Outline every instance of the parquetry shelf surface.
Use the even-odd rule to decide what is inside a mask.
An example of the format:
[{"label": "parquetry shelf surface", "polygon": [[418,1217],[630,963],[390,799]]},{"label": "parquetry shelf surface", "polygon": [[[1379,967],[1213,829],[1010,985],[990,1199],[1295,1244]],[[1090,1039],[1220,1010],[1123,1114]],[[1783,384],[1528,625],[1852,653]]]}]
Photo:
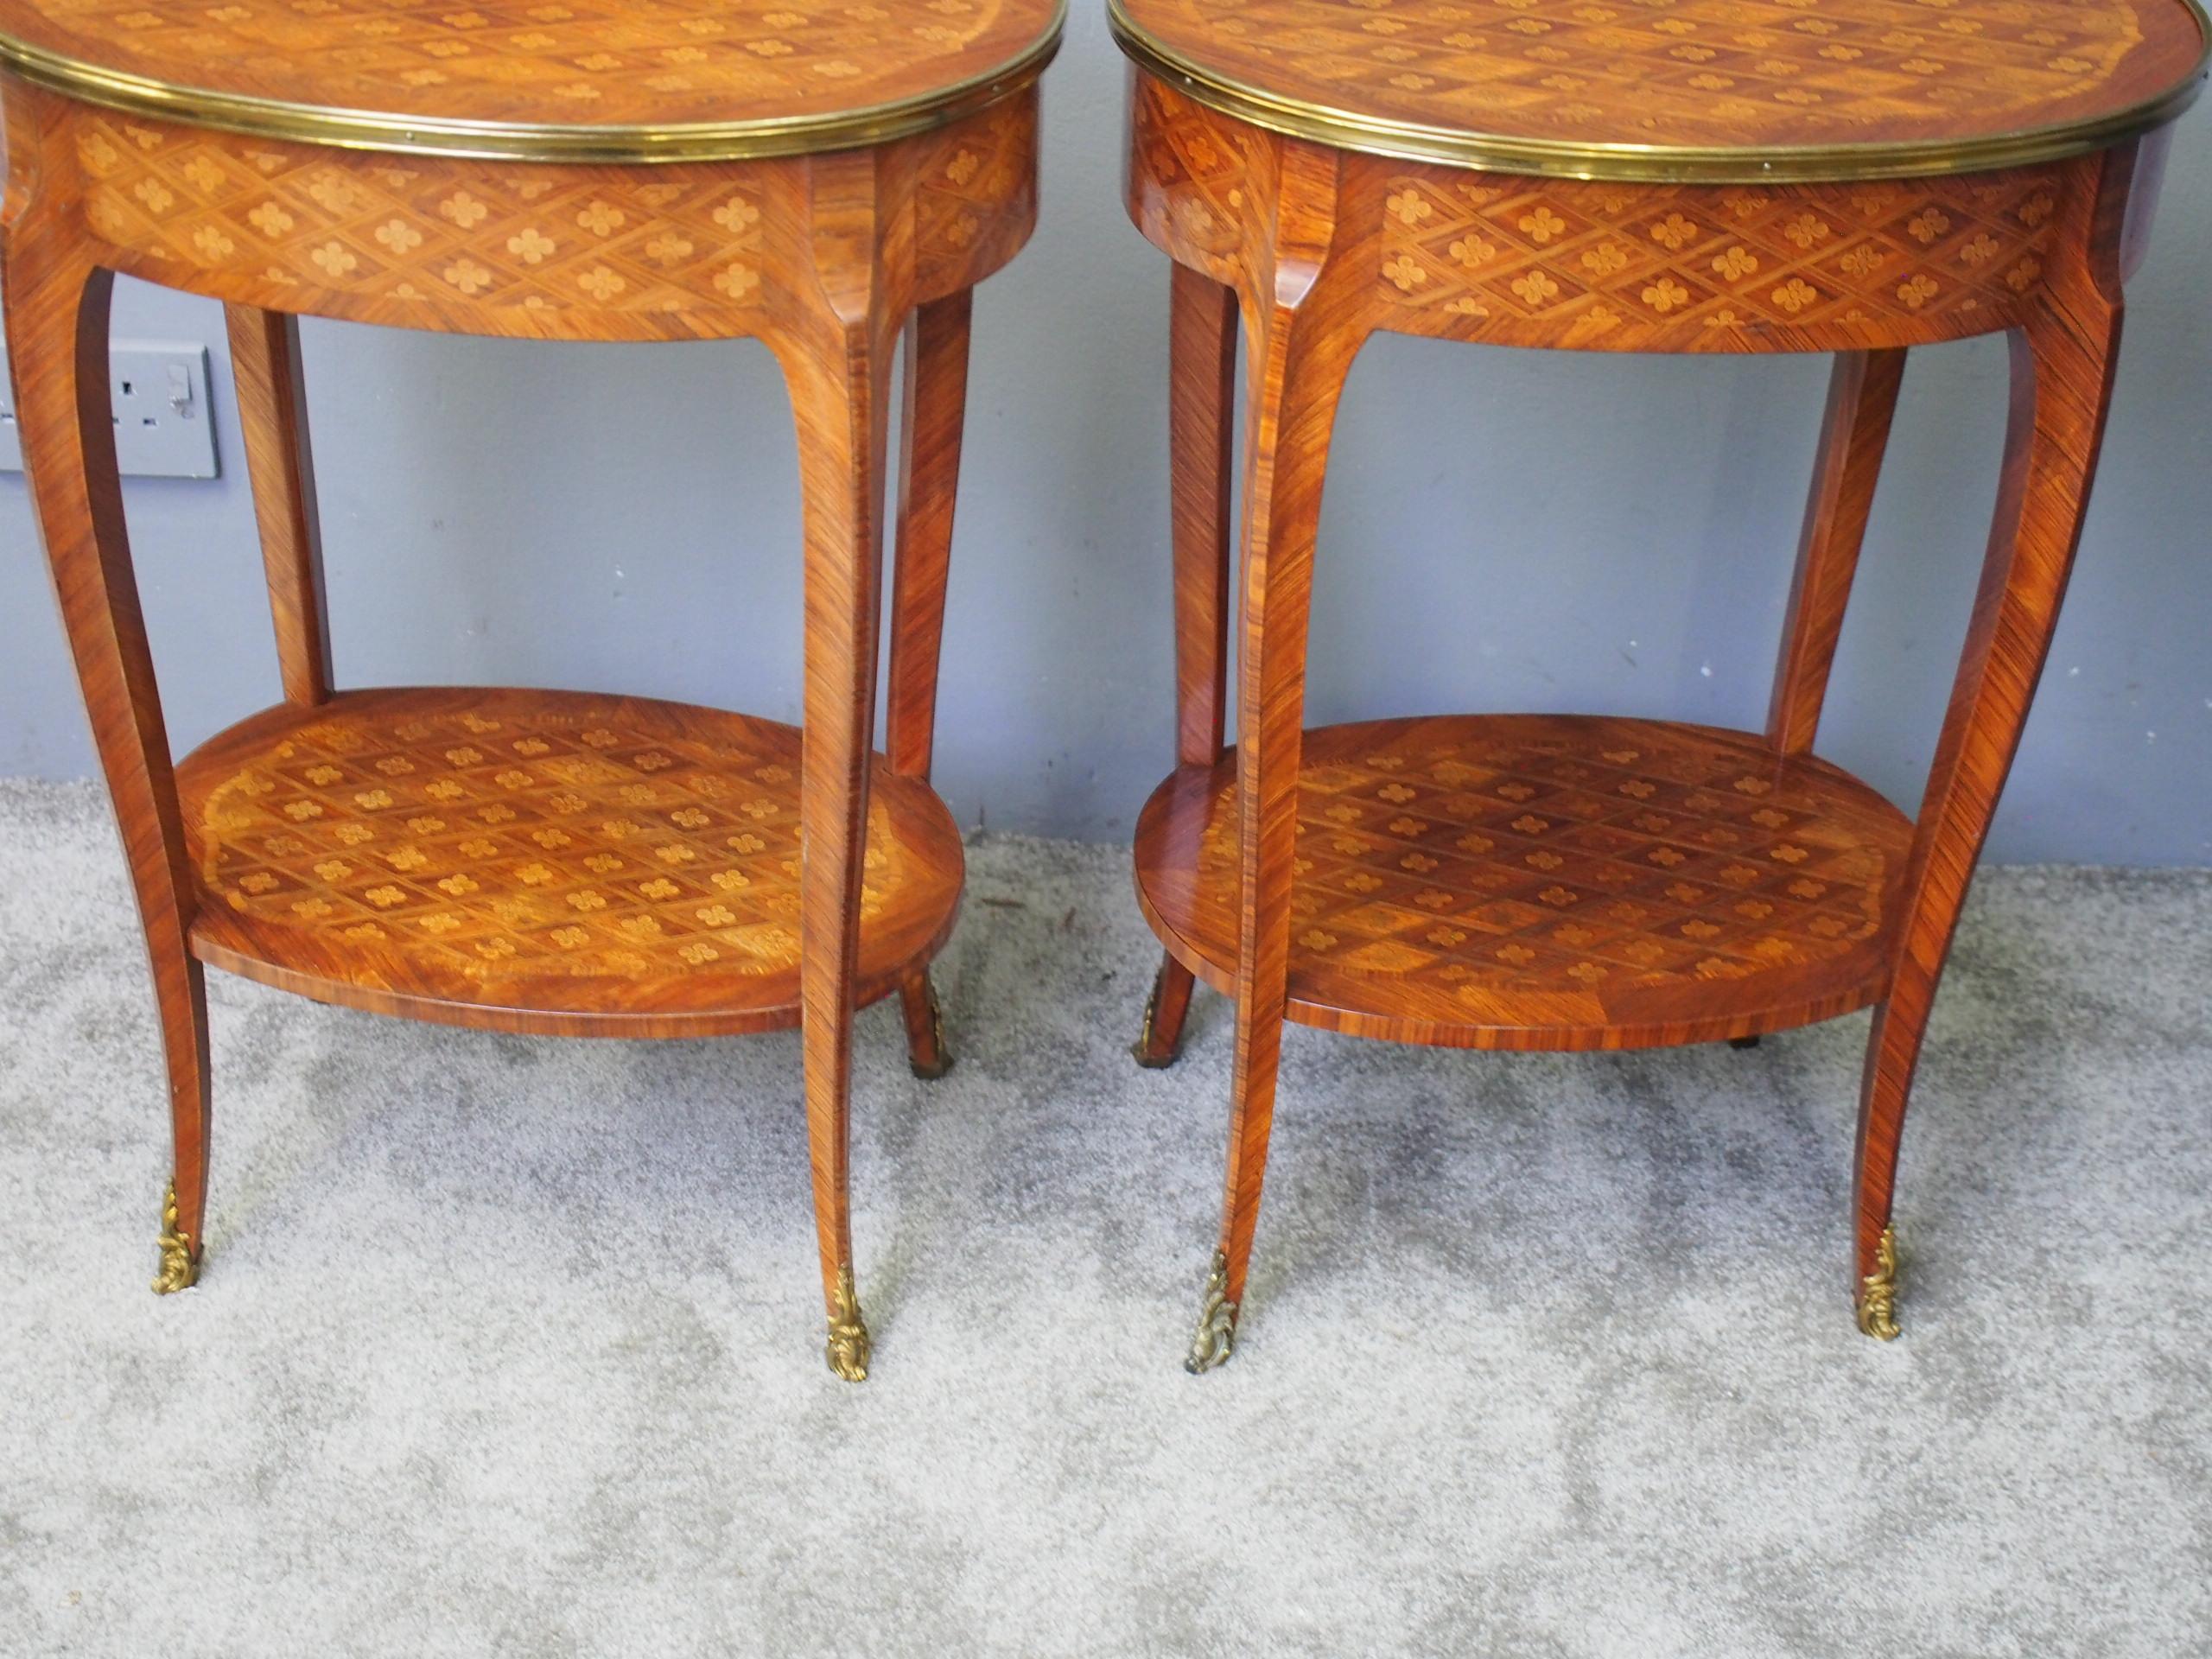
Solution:
[{"label": "parquetry shelf surface", "polygon": [[[1881,796],[1823,761],[1781,758],[1752,735],[1651,721],[1562,716],[1456,716],[1332,727],[1305,734],[1291,928],[1290,1017],[1308,1024],[1440,1043],[1503,1047],[1628,1046],[1716,1037],[1793,1025],[1861,1007],[1880,993],[1882,916],[1910,850],[1910,823]],[[1142,812],[1136,841],[1140,898],[1179,958],[1220,989],[1234,986],[1239,919],[1234,752],[1216,768],[1184,767],[1162,785]]]},{"label": "parquetry shelf surface", "polygon": [[[795,728],[683,705],[556,692],[455,689],[343,692],[319,709],[282,705],[227,731],[186,759],[178,772],[188,848],[205,901],[193,933],[195,953],[219,966],[325,999],[391,1012],[538,1031],[617,1031],[626,1016],[648,1016],[696,1034],[796,1024],[798,999],[800,734]],[[935,949],[952,924],[963,868],[957,829],[926,785],[890,775],[879,760],[874,785],[861,912],[861,1001],[885,995],[902,966]]]},{"label": "parquetry shelf surface", "polygon": [[195,94],[397,118],[396,146],[404,148],[404,121],[508,123],[536,127],[663,129],[734,123],[764,128],[929,99],[1030,60],[1057,36],[1060,19],[1054,0],[921,0],[920,3],[791,4],[788,0],[567,0],[471,4],[470,0],[242,0],[222,5],[192,0],[7,0],[0,5],[0,34],[36,52],[176,91],[175,114],[190,120]]},{"label": "parquetry shelf surface", "polygon": [[[1334,111],[1374,124],[1374,148],[1420,155],[1420,131],[1565,144],[1699,149],[1959,144],[2104,120],[2190,86],[2201,73],[2204,44],[2198,15],[2181,0],[1115,0],[1119,27],[1141,59],[1162,55],[1205,80],[1255,92],[1291,114]],[[1218,101],[1203,83],[1185,88],[1205,102]],[[1357,134],[1337,134],[1338,142],[1364,148]]]}]

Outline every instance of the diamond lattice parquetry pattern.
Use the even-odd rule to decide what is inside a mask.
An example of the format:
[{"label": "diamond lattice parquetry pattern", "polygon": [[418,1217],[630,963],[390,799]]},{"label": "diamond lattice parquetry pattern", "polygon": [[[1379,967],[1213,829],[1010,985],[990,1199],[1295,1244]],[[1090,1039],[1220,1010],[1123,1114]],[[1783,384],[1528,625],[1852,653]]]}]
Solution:
[{"label": "diamond lattice parquetry pattern", "polygon": [[1135,88],[1132,122],[1133,177],[1156,180],[1162,188],[1160,202],[1172,216],[1172,225],[1147,232],[1156,236],[1165,231],[1179,247],[1214,260],[1222,273],[1235,266],[1262,237],[1268,219],[1268,185],[1274,136],[1224,116],[1148,75],[1139,75]]},{"label": "diamond lattice parquetry pattern", "polygon": [[1999,134],[2107,113],[2181,81],[2195,63],[2202,44],[2190,12],[2180,3],[2082,3],[2081,0],[1127,0],[1126,13],[1143,34],[1197,66],[1288,99],[1432,128],[1576,143],[1710,146],[1904,142]]},{"label": "diamond lattice parquetry pattern", "polygon": [[[180,769],[189,844],[213,938],[245,955],[297,969],[327,963],[325,976],[423,995],[553,1010],[609,1006],[609,983],[628,981],[646,998],[667,981],[719,982],[734,1007],[755,1007],[794,994],[799,942],[798,733],[791,728],[705,711],[575,695],[464,691],[346,694],[324,710],[283,710],[227,734]],[[927,790],[878,771],[861,911],[864,939],[890,920],[949,918],[960,881],[957,834]],[[696,982],[685,1000],[713,999]],[[939,842],[951,842],[949,880]]]},{"label": "diamond lattice parquetry pattern", "polygon": [[1491,322],[1503,333],[1522,321],[1555,328],[1564,321],[1590,338],[1763,327],[1941,326],[1939,319],[1989,327],[2043,287],[2046,247],[2060,207],[2059,169],[2024,169],[1921,183],[1683,188],[1440,174],[1394,178],[1386,189],[1379,274],[1382,296],[1395,304]]},{"label": "diamond lattice parquetry pattern", "polygon": [[160,82],[306,105],[443,119],[588,126],[772,121],[872,107],[953,87],[1020,56],[1052,26],[1052,8],[1036,0],[944,0],[812,6],[777,0],[523,0],[518,3],[470,3],[468,0],[236,0],[210,6],[195,0],[23,0],[8,8],[6,30],[32,45]]},{"label": "diamond lattice parquetry pattern", "polygon": [[[1541,1027],[1630,1020],[1679,988],[1738,981],[1742,1010],[1764,1007],[1782,979],[1799,986],[1832,969],[1847,990],[1873,976],[1885,893],[1901,873],[1912,831],[1905,818],[1872,791],[1819,761],[1783,761],[1750,736],[1625,720],[1514,716],[1443,718],[1322,728],[1305,735],[1291,930],[1291,998],[1332,1007]],[[1238,881],[1233,771],[1223,771],[1208,793],[1196,842],[1170,835],[1167,862],[1194,856],[1195,884],[1143,872],[1147,896],[1208,961],[1235,967]]]},{"label": "diamond lattice parquetry pattern", "polygon": [[[342,315],[353,304],[511,314],[711,314],[716,327],[766,305],[778,264],[770,240],[804,245],[800,227],[775,222],[794,196],[774,183],[794,163],[674,165],[649,168],[520,164],[337,153],[198,129],[95,116],[75,137],[88,224],[105,244],[135,253],[146,274],[175,285],[247,281],[266,302]],[[1026,104],[991,108],[918,142],[918,256],[926,266],[956,265],[1009,217],[1027,217],[1033,124]]]},{"label": "diamond lattice parquetry pattern", "polygon": [[[2008,327],[2046,287],[2052,241],[2063,221],[2073,174],[2065,163],[1929,180],[1758,186],[1650,184],[1541,178],[1347,156],[1338,209],[1346,221],[1338,259],[1362,261],[1370,283],[1368,312],[1376,326],[1501,344],[1591,349],[1685,351],[1766,349],[1782,334],[1794,349],[1854,349],[1953,338]],[[1283,142],[1145,76],[1135,100],[1136,213],[1148,236],[1236,284],[1265,265],[1270,146]]]}]

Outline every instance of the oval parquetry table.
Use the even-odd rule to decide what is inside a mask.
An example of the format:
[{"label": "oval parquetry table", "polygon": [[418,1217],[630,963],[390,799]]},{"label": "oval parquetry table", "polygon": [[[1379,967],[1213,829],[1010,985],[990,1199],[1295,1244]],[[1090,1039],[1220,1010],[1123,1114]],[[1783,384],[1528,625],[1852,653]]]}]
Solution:
[{"label": "oval parquetry table", "polygon": [[[939,643],[965,391],[971,289],[1020,249],[1035,221],[1037,81],[1062,29],[1055,0],[950,0],[819,9],[766,0],[573,0],[480,7],[461,0],[0,0],[7,191],[0,226],[7,333],[31,496],[124,842],[154,971],[171,1096],[175,1160],[156,1289],[183,1289],[199,1275],[207,1209],[210,1090],[203,962],[331,1002],[474,1027],[661,1038],[799,1027],[830,1368],[864,1377],[869,1342],[854,1282],[846,1176],[851,1032],[856,1006],[899,994],[916,1071],[933,1076],[947,1064],[926,966],[953,925],[963,868],[956,825],[928,785]],[[804,541],[804,729],[642,698],[514,690],[334,688],[296,321],[303,315],[462,334],[589,340],[761,339],[785,372],[798,431]],[[123,521],[106,370],[110,292],[118,271],[225,302],[285,697],[172,764]],[[873,752],[889,374],[903,336],[906,367],[885,754]]]},{"label": "oval parquetry table", "polygon": [[[1173,259],[1171,417],[1179,765],[1147,804],[1135,836],[1138,895],[1166,951],[1136,1052],[1147,1065],[1173,1060],[1195,976],[1236,999],[1230,1148],[1219,1244],[1188,1364],[1202,1371],[1231,1353],[1261,1198],[1284,1019],[1375,1038],[1473,1048],[1577,1050],[1734,1039],[1874,1007],[1858,1137],[1851,1287],[1862,1330],[1896,1335],[1892,1189],[1906,1103],[1940,971],[2044,662],[2077,542],[2110,397],[2125,280],[2142,257],[2170,124],[2204,79],[2205,17],[2183,0],[1110,0],[1114,33],[1134,65],[1127,207],[1141,232]],[[1833,353],[1835,361],[1766,729],[1755,734],[1652,721],[1563,716],[1454,716],[1302,728],[1314,542],[1331,429],[1350,363],[1376,330],[1523,347],[1621,352]],[[1813,752],[1822,701],[1909,348],[1993,332],[2011,339],[2011,416],[1995,519],[1955,686],[1916,822]],[[1240,318],[1248,351],[1236,747],[1224,750],[1230,584],[1231,416]]]}]

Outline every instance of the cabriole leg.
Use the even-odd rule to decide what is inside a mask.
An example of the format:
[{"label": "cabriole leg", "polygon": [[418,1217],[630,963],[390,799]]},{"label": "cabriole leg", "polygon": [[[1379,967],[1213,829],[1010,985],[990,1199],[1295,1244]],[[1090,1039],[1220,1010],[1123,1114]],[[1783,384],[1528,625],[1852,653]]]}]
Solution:
[{"label": "cabriole leg", "polygon": [[225,308],[239,410],[285,696],[292,702],[312,706],[327,701],[333,686],[320,529],[307,418],[297,317],[234,303]]},{"label": "cabriole leg", "polygon": [[854,1287],[849,1196],[849,1113],[859,918],[872,739],[880,563],[880,506],[887,412],[882,358],[870,347],[865,321],[841,341],[834,360],[793,375],[791,391],[799,433],[805,542],[804,742],[801,814],[804,836],[801,887],[802,1022],[805,1097],[819,1247],[830,1322],[829,1364],[841,1377],[856,1382],[866,1377],[869,1342]]},{"label": "cabriole leg", "polygon": [[1332,257],[1338,162],[1325,151],[1291,143],[1285,147],[1273,276],[1254,308],[1246,472],[1238,710],[1241,910],[1230,1130],[1218,1252],[1185,1364],[1196,1373],[1230,1357],[1243,1299],[1264,1178],[1285,1011],[1313,556],[1329,443],[1344,378],[1364,333],[1352,308],[1338,306]]},{"label": "cabriole leg", "polygon": [[124,843],[150,963],[170,1095],[174,1167],[163,1206],[156,1292],[177,1292],[196,1282],[203,1255],[210,1125],[209,1055],[203,970],[188,944],[195,892],[187,860],[172,765],[127,537],[114,447],[107,362],[111,273],[93,268],[67,228],[29,208],[8,228],[4,254],[4,311],[18,421],[31,501]]},{"label": "cabriole leg", "polygon": [[2108,406],[2122,315],[2113,253],[2133,156],[2118,152],[2106,161],[2104,189],[2092,223],[2068,227],[2049,297],[2026,326],[2011,334],[2011,410],[1999,497],[1967,639],[1923,804],[1902,896],[1893,981],[1874,1018],[1864,1081],[1855,1180],[1854,1297],[1860,1329],[1881,1339],[1895,1337],[1896,1249],[1891,1218],[1897,1154],[1910,1091],[1942,969],[2050,646],[2084,518]]},{"label": "cabriole leg", "polygon": [[[1224,741],[1232,498],[1232,443],[1238,308],[1235,293],[1198,270],[1172,264],[1169,435],[1177,679],[1178,763],[1210,766],[1217,759]],[[1169,1065],[1177,1058],[1194,983],[1192,974],[1172,956],[1164,954],[1133,1055],[1147,1068]]]},{"label": "cabriole leg", "polygon": [[1903,349],[1839,353],[1834,360],[1819,449],[1786,615],[1785,632],[1770,702],[1767,735],[1778,751],[1792,756],[1811,751],[1897,404],[1906,354]]},{"label": "cabriole leg", "polygon": [[[904,334],[904,385],[887,721],[888,756],[893,772],[926,780],[930,774],[951,539],[963,441],[973,290],[963,289],[917,308]],[[912,1071],[924,1080],[942,1077],[952,1066],[937,995],[926,967],[901,982],[900,996]]]},{"label": "cabriole leg", "polygon": [[879,275],[874,175],[871,159],[863,155],[817,162],[812,186],[817,254],[826,310],[778,346],[791,391],[798,438],[804,536],[804,766],[802,777],[801,988],[805,1103],[830,1370],[849,1382],[866,1378],[871,1349],[854,1281],[849,1192],[849,1118],[853,1025],[880,619],[880,522],[887,417],[887,371],[895,336]]}]

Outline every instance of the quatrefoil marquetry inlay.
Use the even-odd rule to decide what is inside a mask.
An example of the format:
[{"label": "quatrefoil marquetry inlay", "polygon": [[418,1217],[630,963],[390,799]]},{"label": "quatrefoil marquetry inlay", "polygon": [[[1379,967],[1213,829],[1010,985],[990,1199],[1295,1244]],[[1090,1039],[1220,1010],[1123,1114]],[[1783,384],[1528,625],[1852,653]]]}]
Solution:
[{"label": "quatrefoil marquetry inlay", "polygon": [[2065,168],[2050,167],[1926,181],[1668,188],[1430,170],[1386,185],[1377,260],[1379,296],[1392,307],[1434,312],[1504,335],[1518,326],[1579,330],[1573,343],[1657,347],[1689,337],[1749,329],[1993,327],[2041,289],[2065,187]]}]

